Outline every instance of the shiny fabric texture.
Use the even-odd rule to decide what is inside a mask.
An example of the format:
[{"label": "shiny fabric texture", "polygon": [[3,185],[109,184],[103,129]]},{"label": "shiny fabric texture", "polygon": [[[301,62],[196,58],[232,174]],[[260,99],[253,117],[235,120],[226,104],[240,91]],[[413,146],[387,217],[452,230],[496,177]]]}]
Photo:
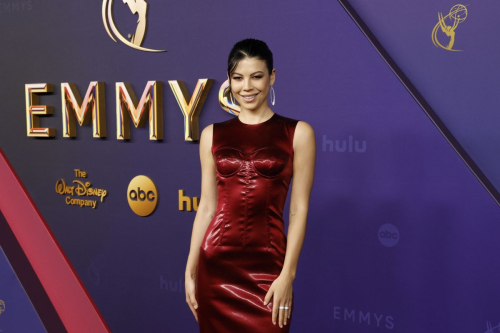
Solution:
[{"label": "shiny fabric texture", "polygon": [[197,277],[196,296],[198,303],[198,316],[200,333],[289,332],[293,316],[293,304],[291,317],[282,328],[272,323],[273,298],[265,307],[262,303],[272,283],[281,273],[286,251],[286,236],[284,230],[283,210],[287,196],[293,172],[293,137],[298,120],[291,119],[274,113],[272,117],[265,121],[257,124],[245,124],[235,117],[227,121],[214,124],[212,150],[216,165],[218,198],[217,210],[206,232],[200,248]]}]

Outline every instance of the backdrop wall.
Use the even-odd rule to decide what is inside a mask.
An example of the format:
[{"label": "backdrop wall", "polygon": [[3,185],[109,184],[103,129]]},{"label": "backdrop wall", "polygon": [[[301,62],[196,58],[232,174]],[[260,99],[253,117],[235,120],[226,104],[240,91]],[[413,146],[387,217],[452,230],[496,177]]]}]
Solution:
[{"label": "backdrop wall", "polygon": [[[113,332],[197,332],[197,324],[184,298],[184,274],[195,210],[179,209],[180,193],[196,201],[200,194],[201,176],[198,141],[185,141],[184,117],[167,81],[182,80],[192,94],[198,79],[214,79],[199,118],[199,131],[209,124],[233,118],[219,104],[219,88],[226,79],[227,57],[233,44],[248,37],[264,40],[274,53],[276,73],[276,113],[310,123],[316,131],[317,166],[310,206],[307,233],[294,285],[295,302],[292,332],[484,332],[500,323],[498,280],[500,273],[495,254],[499,253],[500,209],[404,87],[337,1],[255,1],[248,3],[229,1],[149,1],[148,24],[143,47],[168,51],[157,53],[139,51],[109,38],[102,20],[102,1],[0,1],[1,88],[0,93],[0,145]],[[460,55],[434,46],[430,35],[440,12],[447,13],[456,2],[428,0],[414,12],[415,2],[405,0],[396,5],[370,1],[352,1],[354,6],[385,45],[414,76],[420,88],[432,90],[437,111],[451,104],[450,119],[471,138],[484,137],[483,128],[463,118],[452,118],[454,109],[470,116],[483,87],[500,87],[495,79],[460,81],[455,75],[472,66],[490,74],[492,54],[498,55],[499,43],[495,30],[487,30],[488,13],[500,13],[500,4],[492,1],[473,1],[468,5],[469,16],[456,31],[456,46],[464,50]],[[130,82],[139,99],[148,81],[162,81],[164,138],[160,141],[149,140],[149,128],[131,128],[131,140],[116,140],[116,82]],[[64,138],[62,127],[61,82],[74,82],[83,97],[91,80],[105,82],[107,138],[93,138],[92,126],[76,126],[77,138]],[[40,117],[40,126],[56,129],[55,138],[27,137],[25,85],[33,83],[53,83],[54,93],[40,95],[40,104],[53,106],[53,115]],[[129,183],[136,175],[146,175],[156,183],[159,201],[155,212],[147,217],[137,216],[126,201]],[[93,187],[108,190],[95,209],[66,204],[65,197],[54,190],[59,179],[89,181]],[[113,4],[115,23],[124,36],[135,33],[138,18],[119,0]],[[0,298],[7,305],[0,317],[0,329],[7,333],[17,328],[8,304],[24,301],[0,285]],[[475,147],[483,160],[498,161],[498,138],[490,136]],[[498,128],[498,105],[492,97],[480,109],[490,127]],[[448,58],[455,64],[441,73],[439,64],[425,66],[421,59]],[[488,35],[480,50],[474,37]],[[76,177],[75,168],[87,172],[86,179]],[[456,86],[462,83],[474,88],[457,91]],[[401,36],[411,28],[412,35]]]}]

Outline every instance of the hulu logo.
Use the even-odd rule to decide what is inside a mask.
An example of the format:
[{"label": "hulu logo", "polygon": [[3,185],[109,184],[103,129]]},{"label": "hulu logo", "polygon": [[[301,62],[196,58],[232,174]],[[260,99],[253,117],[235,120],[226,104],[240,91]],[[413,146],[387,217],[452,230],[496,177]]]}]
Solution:
[{"label": "hulu logo", "polygon": [[327,139],[326,135],[323,135],[322,151],[327,152],[325,151],[333,152],[335,151],[341,153],[362,153],[366,152],[367,146],[366,141],[354,140],[352,135],[349,135],[347,140],[338,140],[332,141],[334,140]]},{"label": "hulu logo", "polygon": [[174,281],[169,279],[165,279],[162,274],[161,276],[160,274],[160,289],[166,291],[176,292],[183,293],[184,291],[184,285],[183,280],[179,278],[178,280]]}]

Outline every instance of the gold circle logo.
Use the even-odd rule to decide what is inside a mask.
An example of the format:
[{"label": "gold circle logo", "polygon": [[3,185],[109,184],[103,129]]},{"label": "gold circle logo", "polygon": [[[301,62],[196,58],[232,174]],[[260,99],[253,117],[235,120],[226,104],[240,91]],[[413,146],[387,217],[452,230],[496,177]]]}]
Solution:
[{"label": "gold circle logo", "polygon": [[158,201],[158,192],[156,186],[152,180],[148,176],[140,175],[133,178],[130,183],[128,187],[127,193],[127,197],[129,205],[133,212],[138,215],[144,217],[150,215],[155,209],[157,205]]}]

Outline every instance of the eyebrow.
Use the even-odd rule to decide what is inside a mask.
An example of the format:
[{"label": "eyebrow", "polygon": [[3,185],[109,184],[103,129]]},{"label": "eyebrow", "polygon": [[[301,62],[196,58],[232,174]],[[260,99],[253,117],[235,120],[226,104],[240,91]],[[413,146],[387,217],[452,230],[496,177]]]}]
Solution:
[{"label": "eyebrow", "polygon": [[[256,71],[258,72],[255,72],[249,75],[253,75],[257,73],[261,73],[264,74],[264,72],[260,71]],[[233,75],[235,74],[239,75],[243,75],[242,74],[234,72],[233,71]]]}]

